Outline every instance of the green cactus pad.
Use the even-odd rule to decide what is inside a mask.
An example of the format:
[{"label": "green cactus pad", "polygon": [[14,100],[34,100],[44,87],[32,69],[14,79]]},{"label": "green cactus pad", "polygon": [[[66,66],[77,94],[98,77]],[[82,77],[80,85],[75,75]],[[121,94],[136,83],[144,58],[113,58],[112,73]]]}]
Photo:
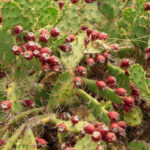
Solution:
[{"label": "green cactus pad", "polygon": [[[138,18],[133,22],[131,29],[132,27],[132,32],[130,38],[134,39],[136,39],[131,42],[135,45],[135,47],[141,48],[139,49],[143,50],[148,46],[148,36],[146,36],[150,33],[149,32],[147,29],[149,26],[149,21],[147,17],[143,16],[142,16]],[[137,39],[138,38],[140,39]]]},{"label": "green cactus pad", "polygon": [[72,47],[72,51],[70,52],[61,52],[61,59],[63,63],[67,69],[72,69],[76,68],[76,67],[80,62],[84,55],[84,48],[85,50],[84,45],[84,40],[85,34],[79,34],[79,36],[75,40],[72,44],[71,42]]},{"label": "green cactus pad", "polygon": [[99,9],[97,5],[97,3],[91,3],[90,5],[84,2],[84,3],[79,5],[81,14],[79,14],[83,16],[82,21],[84,22],[83,26],[84,24],[89,25],[89,23],[100,23],[102,22],[104,18],[102,14],[100,13],[98,9]]},{"label": "green cactus pad", "polygon": [[122,1],[118,0],[100,0],[101,4],[100,8],[100,12],[106,17],[107,17],[108,20],[113,20],[120,12],[120,8],[119,10],[120,2]]},{"label": "green cactus pad", "polygon": [[141,107],[136,106],[129,112],[125,112],[124,110],[123,115],[124,121],[126,121],[127,125],[132,126],[136,126],[141,124],[143,116],[142,112],[140,108]]},{"label": "green cactus pad", "polygon": [[54,24],[56,21],[57,15],[58,17],[58,12],[56,8],[49,7],[51,8],[48,8],[43,11],[42,10],[42,14],[38,19],[38,21],[37,26],[42,27],[52,24]]},{"label": "green cactus pad", "polygon": [[99,94],[99,96],[101,96],[107,99],[112,101],[113,103],[120,104],[122,103],[122,98],[116,94],[113,90],[107,87],[103,90],[98,90],[96,83],[96,81],[87,79],[86,78],[82,78],[83,80],[84,85],[90,90],[97,94]]},{"label": "green cactus pad", "polygon": [[21,94],[19,89],[18,88],[16,83],[14,82],[12,82],[10,86],[7,90],[7,94],[8,98],[10,101],[12,105],[12,108],[13,112],[17,113],[21,111],[22,109],[22,105],[20,101],[19,100]]},{"label": "green cactus pad", "polygon": [[22,139],[19,139],[16,144],[16,149],[14,150],[24,150],[25,148],[25,144]]},{"label": "green cactus pad", "polygon": [[109,62],[107,66],[110,74],[110,75],[115,76],[117,80],[117,85],[118,83],[119,87],[125,88],[128,92],[130,92],[130,88],[129,84],[130,86],[129,82],[130,84],[130,79],[125,75],[125,71],[120,68],[115,66],[110,63]]},{"label": "green cactus pad", "polygon": [[60,32],[67,33],[65,32],[69,33],[70,32],[74,34],[78,32],[80,28],[81,24],[79,23],[81,23],[81,19],[78,14],[78,9],[76,5],[69,4],[65,12],[64,11],[64,15],[62,21],[59,22],[56,27],[62,31]]},{"label": "green cactus pad", "polygon": [[14,62],[15,58],[15,56],[11,51],[11,49],[15,42],[15,38],[13,36],[6,32],[1,29],[0,30],[0,46],[1,44],[0,49],[0,60],[1,60],[5,63],[12,64],[10,63]]},{"label": "green cactus pad", "polygon": [[49,109],[52,110],[57,108],[58,107],[60,106],[58,105],[63,105],[70,101],[71,98],[72,100],[72,96],[73,92],[72,94],[73,85],[72,80],[73,80],[71,74],[69,72],[65,72],[63,73],[59,76],[53,89],[51,92],[49,99]]},{"label": "green cactus pad", "polygon": [[75,150],[95,150],[98,145],[98,143],[97,142],[93,142],[90,135],[86,135],[86,136],[77,142],[75,146],[74,145]]},{"label": "green cactus pad", "polygon": [[23,12],[22,11],[17,4],[16,4],[12,2],[7,2],[6,4],[5,2],[2,8],[2,14],[4,19],[3,20],[2,26],[5,31],[6,29],[6,31],[11,29],[16,25],[22,24],[22,17],[24,17],[19,15]]},{"label": "green cactus pad", "polygon": [[95,117],[100,121],[104,122],[108,125],[110,121],[109,116],[108,118],[107,112],[103,107],[97,100],[92,97],[87,93],[81,89],[77,89],[76,91],[77,95],[81,98],[81,101],[85,101],[89,109],[92,109],[92,111]]},{"label": "green cactus pad", "polygon": [[147,100],[150,98],[150,92],[148,88],[147,80],[145,76],[145,73],[142,67],[143,66],[138,65],[140,64],[136,64],[132,66],[131,65],[130,72],[130,78],[132,82],[133,82],[136,87],[137,85],[137,88],[139,88],[141,92],[141,95],[145,97],[143,98]]},{"label": "green cactus pad", "polygon": [[26,128],[26,130],[24,134],[23,141],[24,144],[25,142],[25,149],[28,150],[36,150],[37,148],[37,146],[35,138],[33,133],[31,129],[30,128]]},{"label": "green cactus pad", "polygon": [[143,141],[137,141],[129,143],[127,147],[128,149],[129,150],[149,150],[149,146],[148,143],[147,143]]},{"label": "green cactus pad", "polygon": [[26,124],[24,124],[20,126],[13,135],[9,138],[4,146],[3,146],[1,150],[8,150],[12,149],[12,148],[15,144],[17,141],[19,137],[22,133],[26,126],[24,125]]}]

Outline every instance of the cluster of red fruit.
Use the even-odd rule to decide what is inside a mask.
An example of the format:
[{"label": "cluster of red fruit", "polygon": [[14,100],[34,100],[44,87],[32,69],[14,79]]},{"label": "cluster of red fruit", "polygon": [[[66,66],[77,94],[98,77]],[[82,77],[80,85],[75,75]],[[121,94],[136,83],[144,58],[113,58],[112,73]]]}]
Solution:
[{"label": "cluster of red fruit", "polygon": [[87,35],[84,40],[84,42],[85,48],[86,48],[90,41],[91,39],[91,41],[100,40],[105,40],[109,37],[108,36],[106,33],[98,31],[99,30],[93,30],[89,28],[86,26],[82,26],[81,29],[82,31],[86,31],[86,35]]},{"label": "cluster of red fruit", "polygon": [[[87,134],[91,135],[91,139],[95,142],[99,142],[102,138],[105,142],[110,143],[114,142],[118,139],[124,138],[126,135],[126,130],[125,132],[126,126],[126,122],[124,121],[118,121],[120,116],[119,117],[119,113],[114,111],[110,111],[109,113],[108,111],[108,117],[110,118],[111,122],[109,126],[109,127],[103,123],[101,122],[93,124],[87,123],[89,124],[84,125],[83,131],[82,129],[79,134],[80,138],[84,137]],[[80,119],[79,116],[76,115],[71,117],[71,116],[69,113],[65,112],[63,113],[62,113],[60,118],[63,120],[66,120],[71,119],[72,125],[73,126],[74,126],[79,123]],[[66,150],[69,146],[73,146],[75,145],[77,141],[75,138],[70,138],[75,140],[74,141],[73,143],[72,140],[70,142],[66,142],[62,144],[61,148],[62,150]],[[66,127],[65,123],[62,123],[57,126],[58,132],[63,133],[67,131],[67,125]],[[99,145],[96,150],[99,150],[100,148],[103,150],[103,147],[100,145]]]},{"label": "cluster of red fruit", "polygon": [[[40,44],[35,42],[35,36],[33,32],[29,32],[24,36],[24,40],[27,42],[20,46],[16,45],[14,45],[11,50],[12,50],[13,54],[18,55],[22,54],[26,60],[30,60],[34,57],[38,59],[41,62],[43,70],[46,71],[51,69],[51,70],[55,72],[59,72],[61,68],[61,63],[60,59],[56,56],[55,55],[51,55],[51,51],[50,48],[46,47],[41,47],[41,45]],[[54,37],[58,37],[60,35],[60,31],[56,28],[53,28],[50,32],[50,36],[48,30],[45,29],[41,30],[40,36],[39,37],[39,41],[44,42],[48,42],[51,34],[52,39]],[[22,27],[18,25],[19,26],[15,26],[11,34],[20,35],[23,31]]]},{"label": "cluster of red fruit", "polygon": [[[114,89],[114,90],[114,92],[118,95],[122,97],[123,101],[123,109],[128,112],[129,110],[130,112],[135,105],[135,103],[138,104],[139,100],[139,95],[140,91],[135,85],[131,84],[130,85],[131,91],[132,91],[131,93],[132,97],[128,97],[124,96],[126,95],[126,90],[123,88],[117,88],[117,84],[116,79],[114,76],[109,76],[106,80],[106,82],[102,81],[96,81],[97,86],[99,90],[104,90],[106,87],[107,86],[110,88]],[[83,83],[83,82],[82,78],[78,77],[75,77],[74,80],[74,84],[78,87],[82,87]],[[80,66],[76,69],[78,69],[78,73],[80,73],[81,74],[80,72],[82,71],[82,76],[84,71],[85,73],[85,68],[84,68]],[[122,107],[122,106],[115,104],[113,104],[114,108],[117,109],[121,109]],[[115,88],[116,88],[115,90],[114,87]]]},{"label": "cluster of red fruit", "polygon": [[[5,111],[10,109],[11,107],[11,102],[7,100],[5,100],[1,102],[1,109],[3,109]],[[23,100],[23,104],[28,107],[34,107],[35,105],[35,101],[31,100]]]}]

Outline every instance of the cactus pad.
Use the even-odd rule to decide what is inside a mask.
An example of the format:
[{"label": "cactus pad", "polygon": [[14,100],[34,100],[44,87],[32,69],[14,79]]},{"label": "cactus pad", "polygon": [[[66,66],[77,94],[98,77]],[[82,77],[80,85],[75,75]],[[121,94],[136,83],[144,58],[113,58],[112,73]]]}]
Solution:
[{"label": "cactus pad", "polygon": [[130,150],[149,150],[149,146],[146,142],[142,141],[137,141],[129,143],[127,148]]},{"label": "cactus pad", "polygon": [[125,112],[124,110],[124,117],[123,115],[124,121],[126,121],[127,125],[132,126],[136,126],[141,124],[143,116],[141,109],[137,106],[133,108],[130,112]]},{"label": "cactus pad", "polygon": [[130,69],[130,76],[131,80],[137,88],[139,88],[141,91],[142,97],[143,95],[145,99],[149,99],[150,95],[150,92],[148,88],[147,81],[146,76],[145,78],[145,73],[142,67],[143,66],[138,65],[140,64],[137,64],[133,65]]}]

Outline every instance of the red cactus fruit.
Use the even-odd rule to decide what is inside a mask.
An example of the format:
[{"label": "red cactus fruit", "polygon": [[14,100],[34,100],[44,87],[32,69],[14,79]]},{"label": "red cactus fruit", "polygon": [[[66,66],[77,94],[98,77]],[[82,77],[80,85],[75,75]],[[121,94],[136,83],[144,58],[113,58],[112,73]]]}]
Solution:
[{"label": "red cactus fruit", "polygon": [[98,37],[99,40],[106,40],[108,38],[108,34],[107,34],[103,32],[101,33],[100,34]]},{"label": "red cactus fruit", "polygon": [[47,71],[51,70],[50,69],[49,65],[43,64],[42,63],[42,67],[43,71],[47,72]]},{"label": "red cactus fruit", "polygon": [[93,30],[91,34],[91,41],[97,40],[99,35],[100,35],[100,32],[96,30]]},{"label": "red cactus fruit", "polygon": [[131,111],[135,105],[135,103],[133,103],[132,106],[129,106],[125,104],[123,104],[123,109],[127,112]]},{"label": "red cactus fruit", "polygon": [[123,59],[120,65],[121,69],[123,67],[128,67],[130,64],[130,60],[128,59]]},{"label": "red cactus fruit", "polygon": [[76,150],[74,148],[70,147],[69,147],[65,150]]},{"label": "red cactus fruit", "polygon": [[62,9],[64,5],[64,1],[59,1],[58,4],[60,9]]},{"label": "red cactus fruit", "polygon": [[95,64],[95,60],[92,58],[87,58],[87,62],[86,60],[87,64],[87,65],[92,66]]},{"label": "red cactus fruit", "polygon": [[44,147],[49,143],[45,140],[41,138],[36,138],[36,141],[39,146]]},{"label": "red cactus fruit", "polygon": [[115,50],[119,50],[119,45],[117,44],[112,44],[110,47]]},{"label": "red cactus fruit", "polygon": [[4,145],[6,142],[2,139],[0,139],[0,146]]},{"label": "red cactus fruit", "polygon": [[118,124],[116,123],[112,123],[114,122],[110,123],[110,128],[112,132],[117,133],[117,132],[119,129],[120,128]]},{"label": "red cactus fruit", "polygon": [[46,63],[49,62],[50,56],[48,53],[41,53],[40,56],[40,60],[42,63]]},{"label": "red cactus fruit", "polygon": [[10,102],[6,100],[4,101],[2,101],[1,104],[1,108],[4,110],[9,110],[11,107],[11,102]]},{"label": "red cactus fruit", "polygon": [[125,70],[125,74],[126,76],[130,76],[130,69],[129,68]]},{"label": "red cactus fruit", "polygon": [[83,84],[83,80],[79,77],[75,77],[74,79],[74,83],[77,87],[81,87]]},{"label": "red cactus fruit", "polygon": [[87,27],[86,32],[87,36],[89,37],[91,35],[92,31],[92,29],[88,28]]},{"label": "red cactus fruit", "polygon": [[1,25],[3,18],[2,20],[2,15],[0,13],[0,23]]},{"label": "red cactus fruit", "polygon": [[60,47],[60,49],[64,52],[68,52],[72,51],[72,45],[69,43],[64,43],[66,44],[62,44]]},{"label": "red cactus fruit", "polygon": [[28,41],[26,44],[26,49],[29,50],[33,51],[37,49],[38,49],[37,43],[36,43],[32,41]]},{"label": "red cactus fruit", "polygon": [[109,76],[106,80],[106,84],[109,85],[116,83],[116,78],[113,76]]},{"label": "red cactus fruit", "polygon": [[76,136],[72,136],[69,140],[70,141],[70,145],[73,146],[76,144],[77,140]]},{"label": "red cactus fruit", "polygon": [[85,25],[80,28],[80,29],[84,31],[84,29],[85,31],[88,27]]},{"label": "red cactus fruit", "polygon": [[80,67],[77,67],[76,72],[78,75],[85,75],[86,73],[86,68],[82,66],[78,66]]},{"label": "red cactus fruit", "polygon": [[78,0],[71,0],[71,3],[74,4],[78,2]]},{"label": "red cactus fruit", "polygon": [[99,90],[103,90],[106,86],[106,83],[102,81],[96,81],[97,86]]},{"label": "red cactus fruit", "polygon": [[113,84],[108,85],[108,87],[113,89],[117,87],[117,83],[113,83]]},{"label": "red cactus fruit", "polygon": [[104,150],[104,147],[102,145],[98,145],[96,148],[96,150]]},{"label": "red cactus fruit", "polygon": [[120,126],[118,127],[120,127],[124,129],[126,129],[127,126],[125,121],[120,121],[116,123]]},{"label": "red cactus fruit", "polygon": [[39,50],[35,50],[34,49],[33,54],[36,58],[40,57],[40,51]]},{"label": "red cactus fruit", "polygon": [[35,105],[35,101],[31,100],[24,100],[24,104],[29,107],[34,107]]},{"label": "red cactus fruit", "polygon": [[145,48],[145,52],[148,53],[150,53],[150,46],[146,47],[148,48]]},{"label": "red cactus fruit", "polygon": [[28,51],[24,51],[23,55],[26,60],[31,60],[33,57],[33,52],[31,51],[26,50]]},{"label": "red cactus fruit", "polygon": [[18,35],[22,33],[23,32],[23,28],[19,25],[18,25],[16,26],[15,26],[12,32],[14,34]]},{"label": "red cactus fruit", "polygon": [[97,131],[101,132],[103,139],[105,137],[110,130],[111,129],[107,128],[109,127],[104,124],[101,125],[97,127]]},{"label": "red cactus fruit", "polygon": [[95,129],[94,125],[90,124],[86,124],[84,127],[84,129],[85,133],[90,134],[92,134],[95,130]]},{"label": "red cactus fruit", "polygon": [[11,52],[12,50],[13,54],[18,55],[20,55],[22,51],[22,48],[20,46],[14,45],[11,49]]},{"label": "red cactus fruit", "polygon": [[135,85],[132,83],[130,83],[130,86],[131,90],[136,90],[137,89]]},{"label": "red cactus fruit", "polygon": [[49,54],[50,56],[51,52],[51,49],[47,47],[43,47],[45,48],[41,48],[40,53],[40,54],[45,53]]},{"label": "red cactus fruit", "polygon": [[91,135],[91,137],[94,142],[98,142],[101,138],[102,136],[100,132],[98,131],[94,131]]},{"label": "red cactus fruit", "polygon": [[77,124],[80,120],[79,116],[75,115],[74,117],[73,115],[71,119],[72,123],[73,126]]},{"label": "red cactus fruit", "polygon": [[90,40],[88,36],[86,38],[85,36],[84,43],[85,48],[87,48],[88,43],[89,45]]},{"label": "red cactus fruit", "polygon": [[126,133],[125,129],[121,128],[119,128],[116,134],[117,139],[118,138],[122,138],[126,137]]},{"label": "red cactus fruit", "polygon": [[51,70],[54,72],[60,72],[61,68],[61,65],[55,65],[51,67]]},{"label": "red cactus fruit", "polygon": [[49,38],[49,34],[42,34],[39,36],[39,40],[42,42],[48,42]]},{"label": "red cactus fruit", "polygon": [[145,55],[145,59],[148,60],[150,60],[150,53],[146,53]]},{"label": "red cactus fruit", "polygon": [[60,35],[60,33],[59,29],[55,28],[53,28],[50,33],[52,37],[56,37]]},{"label": "red cactus fruit", "polygon": [[103,56],[104,56],[106,60],[112,59],[111,58],[111,54],[108,52],[104,52]]},{"label": "red cactus fruit", "polygon": [[108,115],[111,120],[111,121],[115,122],[118,121],[120,116],[118,112],[114,111],[110,111],[109,110]]},{"label": "red cactus fruit", "polygon": [[67,129],[66,125],[63,123],[62,123],[58,125],[57,128],[58,132],[64,133]]},{"label": "red cactus fruit", "polygon": [[150,2],[146,2],[144,5],[145,7],[145,11],[149,11],[150,9]]},{"label": "red cactus fruit", "polygon": [[112,103],[113,107],[118,110],[122,108],[122,105],[117,105],[119,104]]},{"label": "red cactus fruit", "polygon": [[75,39],[74,35],[70,34],[66,39],[66,42],[73,42]]},{"label": "red cactus fruit", "polygon": [[98,54],[97,58],[97,62],[100,63],[104,64],[106,60],[106,58],[105,57],[99,54]]},{"label": "red cactus fruit", "polygon": [[116,141],[116,137],[115,133],[111,132],[108,132],[106,136],[105,137],[105,142],[110,143],[111,143]]},{"label": "red cactus fruit", "polygon": [[25,43],[21,45],[22,51],[23,51],[27,50],[26,43]]},{"label": "red cactus fruit", "polygon": [[134,98],[130,97],[123,97],[124,103],[129,106],[132,106],[134,102]]},{"label": "red cactus fruit", "polygon": [[85,0],[86,3],[92,3],[97,0]]},{"label": "red cactus fruit", "polygon": [[96,129],[100,126],[104,124],[101,122],[97,122],[99,123],[95,123],[94,126]]},{"label": "red cactus fruit", "polygon": [[28,32],[24,38],[26,41],[35,41],[35,34],[32,32]]},{"label": "red cactus fruit", "polygon": [[46,29],[42,29],[40,33],[41,34],[49,34],[49,31]]},{"label": "red cactus fruit", "polygon": [[52,65],[60,65],[60,59],[56,56],[53,55],[52,57],[51,55],[48,61],[49,64]]},{"label": "red cactus fruit", "polygon": [[115,93],[119,95],[120,96],[125,96],[126,92],[127,91],[123,88],[117,88],[116,90],[115,88]]}]

